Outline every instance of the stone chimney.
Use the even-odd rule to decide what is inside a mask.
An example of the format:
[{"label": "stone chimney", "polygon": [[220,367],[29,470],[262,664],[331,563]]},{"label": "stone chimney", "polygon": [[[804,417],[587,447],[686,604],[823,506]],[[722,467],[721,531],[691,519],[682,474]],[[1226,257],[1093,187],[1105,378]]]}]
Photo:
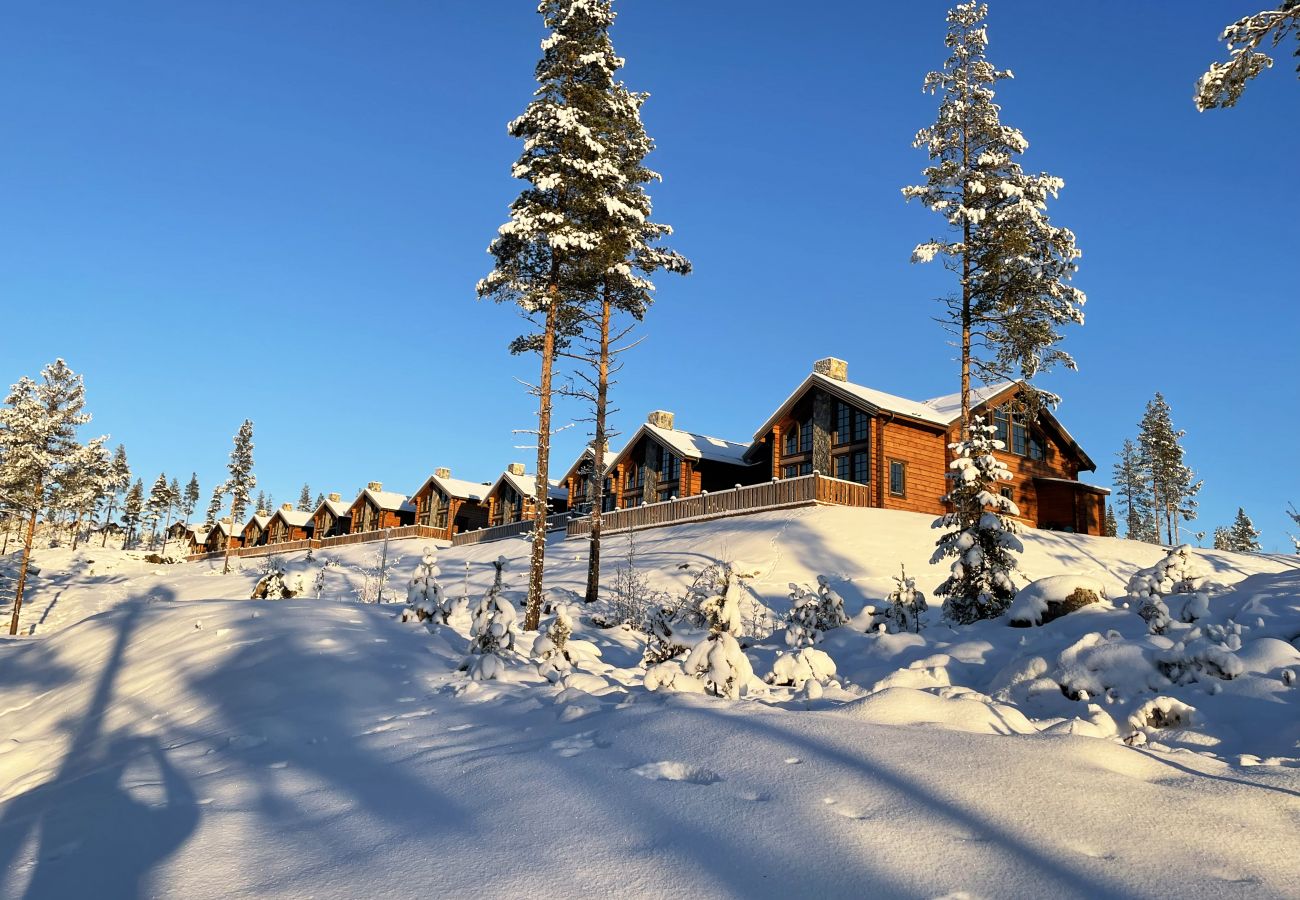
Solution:
[{"label": "stone chimney", "polygon": [[444,467],[440,467],[435,470],[434,475],[440,479],[449,479],[451,476],[451,469]]},{"label": "stone chimney", "polygon": [[510,474],[518,476],[522,476],[526,474],[526,466],[522,463],[515,462],[509,464],[506,471]]},{"label": "stone chimney", "polygon": [[847,382],[847,361],[832,357],[827,357],[813,362],[813,372],[838,381]]},{"label": "stone chimney", "polygon": [[231,516],[226,516],[218,520],[222,523],[229,524],[233,524],[233,520]]},{"label": "stone chimney", "polygon": [[280,509],[285,512],[291,511],[295,508],[292,503],[283,503]]},{"label": "stone chimney", "polygon": [[667,430],[674,430],[674,415],[671,411],[657,410],[648,414],[647,419],[648,424]]},{"label": "stone chimney", "polygon": [[333,502],[341,502],[341,496],[338,492],[333,492],[328,495],[328,499]]},{"label": "stone chimney", "polygon": [[373,492],[382,492],[383,488],[382,482],[374,481],[367,483],[367,489]]}]

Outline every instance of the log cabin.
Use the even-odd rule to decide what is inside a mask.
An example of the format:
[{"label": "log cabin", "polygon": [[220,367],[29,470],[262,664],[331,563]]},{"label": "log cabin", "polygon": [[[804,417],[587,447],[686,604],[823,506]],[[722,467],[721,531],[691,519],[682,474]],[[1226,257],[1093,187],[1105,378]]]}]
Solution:
[{"label": "log cabin", "polygon": [[292,503],[284,503],[270,519],[266,527],[267,543],[276,544],[310,539],[313,535],[313,513],[295,509]]},{"label": "log cabin", "polygon": [[242,540],[240,531],[235,528],[230,517],[226,517],[219,520],[205,535],[203,552],[213,553],[225,551],[228,542],[232,549],[240,548]]},{"label": "log cabin", "polygon": [[325,497],[312,514],[312,536],[318,539],[351,534],[350,505],[342,501],[340,493],[331,493]]},{"label": "log cabin", "polygon": [[766,469],[746,458],[749,445],[676,429],[674,413],[658,410],[651,413],[625,446],[609,461],[604,509],[623,509],[726,489],[767,479]]},{"label": "log cabin", "polygon": [[257,510],[245,525],[242,531],[240,546],[245,547],[261,546],[267,543],[267,526],[271,518],[270,513],[265,510]]},{"label": "log cabin", "polygon": [[485,527],[489,522],[488,508],[485,500],[490,485],[453,478],[449,468],[438,468],[412,496],[410,501],[415,508],[415,524],[440,530],[439,539],[450,540],[454,534]]},{"label": "log cabin", "polygon": [[[815,362],[812,372],[758,430],[746,458],[774,480],[818,473],[870,486],[871,506],[937,515],[945,512],[946,476],[953,454],[949,447],[960,435],[960,396],[955,394],[917,402],[849,382],[845,361],[829,358]],[[1079,472],[1096,470],[1093,462],[1054,415],[1044,408],[1032,423],[1017,411],[1018,384],[1007,382],[973,391],[973,412],[991,420],[1006,448],[995,455],[1008,466],[1014,478],[999,488],[1019,506],[1021,522],[1035,527],[1101,535],[1108,491],[1079,481]]]},{"label": "log cabin", "polygon": [[382,482],[370,482],[349,507],[349,514],[351,521],[351,533],[355,534],[414,524],[415,510],[404,495],[396,492],[384,492]]},{"label": "log cabin", "polygon": [[[484,500],[488,509],[488,521],[490,526],[504,525],[531,519],[535,510],[534,496],[536,487],[536,475],[528,474],[523,463],[511,463],[498,479],[488,488]],[[568,492],[556,482],[551,482],[548,492],[548,515],[567,511]]]},{"label": "log cabin", "polygon": [[594,494],[594,464],[595,452],[593,446],[588,445],[569,468],[559,482],[566,492],[568,503],[568,509],[576,515],[588,515],[591,511]]},{"label": "log cabin", "polygon": [[192,555],[206,552],[205,542],[209,529],[206,524],[199,523],[189,525],[187,530],[186,541],[188,554]]}]

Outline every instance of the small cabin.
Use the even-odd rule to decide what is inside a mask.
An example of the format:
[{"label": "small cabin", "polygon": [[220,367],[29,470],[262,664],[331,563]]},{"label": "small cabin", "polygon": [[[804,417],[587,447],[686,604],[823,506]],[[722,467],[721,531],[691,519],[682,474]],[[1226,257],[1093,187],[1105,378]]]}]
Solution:
[{"label": "small cabin", "polygon": [[238,549],[242,543],[241,533],[235,528],[230,517],[225,517],[218,521],[206,534],[204,540],[204,552],[213,553],[224,552],[229,544],[231,549]]},{"label": "small cabin", "polygon": [[246,547],[262,546],[268,542],[267,527],[271,517],[270,513],[264,510],[258,510],[243,527],[241,538],[241,546]]},{"label": "small cabin", "polygon": [[382,482],[370,482],[352,503],[349,509],[351,524],[351,533],[355,534],[405,526],[414,524],[415,510],[405,495],[394,492],[384,492]]},{"label": "small cabin", "polygon": [[173,523],[167,528],[166,535],[167,541],[187,541],[191,525],[182,521]]},{"label": "small cabin", "polygon": [[205,524],[189,524],[185,538],[188,554],[192,555],[206,552],[206,538],[210,528]]},{"label": "small cabin", "polygon": [[270,518],[266,530],[268,544],[276,544],[310,539],[313,533],[313,516],[311,512],[295,509],[292,504],[286,503]]},{"label": "small cabin", "polygon": [[415,507],[415,524],[440,530],[442,539],[450,540],[453,534],[485,527],[489,522],[488,509],[485,499],[490,485],[453,478],[449,468],[438,468],[411,497],[409,502]]},{"label": "small cabin", "polygon": [[[568,510],[576,515],[590,515],[594,501],[596,484],[595,469],[595,448],[589,444],[569,468],[559,483],[565,490],[568,502]],[[603,460],[608,461],[609,457],[606,453]]]},{"label": "small cabin", "polygon": [[766,471],[745,458],[750,445],[676,429],[674,413],[660,410],[652,412],[629,441],[608,464],[605,509],[638,507],[642,504],[668,501],[766,480]]},{"label": "small cabin", "polygon": [[[758,430],[746,458],[772,479],[796,478],[814,473],[867,486],[870,506],[939,515],[946,511],[947,475],[953,455],[949,447],[960,435],[960,395],[954,394],[923,401],[910,400],[849,382],[845,361],[829,358],[815,362],[812,372]],[[1101,534],[1107,490],[1078,481],[1080,471],[1096,471],[1093,462],[1050,411],[1043,409],[1031,423],[1017,410],[1018,384],[1004,383],[979,389],[972,394],[973,411],[994,423],[1006,447],[995,455],[1009,466],[1014,478],[999,489],[1019,506],[1021,522],[1041,528]]]},{"label": "small cabin", "polygon": [[330,493],[325,497],[312,514],[312,537],[319,539],[339,536],[351,533],[350,505],[343,501],[339,493]]},{"label": "small cabin", "polygon": [[[489,524],[495,526],[513,523],[531,519],[535,512],[535,501],[536,475],[528,474],[523,463],[511,463],[506,470],[487,490],[484,501],[488,508]],[[556,482],[551,482],[548,491],[548,515],[567,511],[568,494],[566,490]]]}]

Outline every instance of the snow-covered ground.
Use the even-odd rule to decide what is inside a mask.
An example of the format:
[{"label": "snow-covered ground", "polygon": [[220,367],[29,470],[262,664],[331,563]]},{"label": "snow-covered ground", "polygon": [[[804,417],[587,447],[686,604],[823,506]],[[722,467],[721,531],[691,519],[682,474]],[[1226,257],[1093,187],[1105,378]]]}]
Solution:
[{"label": "snow-covered ground", "polygon": [[[287,569],[320,586],[324,600],[247,601],[263,562],[222,577],[219,562],[153,567],[119,551],[43,551],[18,638],[0,641],[0,897],[277,895],[329,897],[480,896],[1293,896],[1300,874],[1300,685],[1286,685],[1283,672],[1300,669],[1300,558],[1197,552],[1215,588],[1201,621],[1155,637],[1123,597],[1128,576],[1162,558],[1161,548],[1112,539],[1029,532],[1023,566],[1031,578],[1065,574],[1097,578],[1110,598],[1037,628],[1011,628],[1006,618],[955,630],[931,620],[920,635],[864,634],[863,604],[880,604],[902,562],[927,594],[944,575],[927,561],[935,538],[926,516],[820,507],[648,531],[635,537],[636,563],[653,588],[681,592],[699,566],[723,558],[748,574],[748,656],[761,677],[781,651],[789,582],[813,585],[824,574],[855,618],[823,641],[840,674],[820,699],[755,683],[742,701],[644,689],[639,635],[578,620],[574,637],[591,645],[568,682],[550,686],[520,659],[506,681],[472,682],[455,670],[467,647],[467,615],[436,631],[396,620],[400,606],[356,603],[378,550],[371,544],[294,556]],[[1155,666],[1186,628],[1238,627],[1240,674],[1175,683]],[[442,587],[478,599],[492,579],[491,559],[507,555],[516,600],[527,574],[525,541],[439,550]],[[585,544],[555,539],[547,563],[553,598],[582,588]],[[1128,719],[1160,695],[1195,712],[1177,727],[1131,726]],[[389,596],[401,598],[426,541],[393,543]],[[610,580],[628,543],[616,536],[605,545]]]}]

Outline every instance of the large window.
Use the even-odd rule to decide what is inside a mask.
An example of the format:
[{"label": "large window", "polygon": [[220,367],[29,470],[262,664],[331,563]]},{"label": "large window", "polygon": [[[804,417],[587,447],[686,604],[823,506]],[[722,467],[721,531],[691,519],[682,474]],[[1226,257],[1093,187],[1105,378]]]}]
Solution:
[{"label": "large window", "polygon": [[906,497],[906,463],[899,460],[889,460],[889,480],[890,494],[897,497]]},{"label": "large window", "polygon": [[661,454],[660,477],[660,483],[676,486],[681,477],[681,459],[664,449]]},{"label": "large window", "polygon": [[1040,460],[1045,459],[1045,446],[1040,437],[1032,433],[1025,423],[1023,416],[1004,407],[995,410],[993,418],[997,439],[1003,442],[1005,450],[1014,454]]},{"label": "large window", "polygon": [[811,421],[805,421],[799,425],[799,453],[811,452],[813,441],[813,429]]},{"label": "large window", "polygon": [[833,443],[840,446],[852,443],[865,442],[869,437],[869,429],[870,417],[867,413],[852,406],[842,401],[836,401],[835,412],[835,428],[833,438]]},{"label": "large window", "polygon": [[793,455],[799,452],[799,425],[796,423],[791,425],[784,435],[784,444],[783,453],[786,455]]},{"label": "large window", "polygon": [[870,482],[870,454],[868,450],[859,450],[851,453],[842,454],[833,458],[834,475],[837,479],[865,484]]},{"label": "large window", "polygon": [[801,463],[787,465],[783,466],[782,473],[782,478],[793,478],[812,474],[812,464],[810,461]]}]

